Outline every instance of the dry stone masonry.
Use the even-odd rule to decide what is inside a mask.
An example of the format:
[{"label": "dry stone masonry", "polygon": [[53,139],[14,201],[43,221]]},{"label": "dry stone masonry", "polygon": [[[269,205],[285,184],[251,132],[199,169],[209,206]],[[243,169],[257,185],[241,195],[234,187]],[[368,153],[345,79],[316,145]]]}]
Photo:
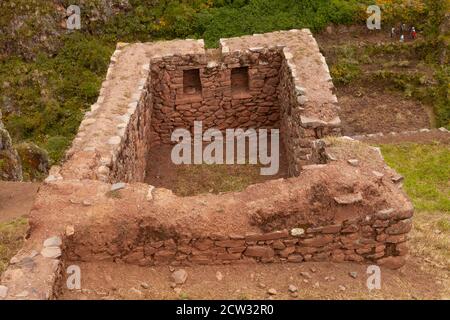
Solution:
[{"label": "dry stone masonry", "polygon": [[[141,44],[118,44],[97,101],[86,114],[62,167],[54,166],[38,194],[30,216],[33,229],[24,247],[13,259],[1,279],[0,294],[5,299],[48,299],[57,298],[64,268],[79,261],[107,261],[147,266],[166,264],[176,266],[205,264],[254,263],[300,263],[304,261],[349,261],[382,265],[391,268],[400,268],[405,262],[413,207],[401,188],[402,178],[386,165],[379,151],[347,137],[341,137],[337,101],[326,62],[309,30],[292,30],[221,40],[218,50],[205,50],[203,40],[179,40]],[[252,185],[241,192],[178,197],[169,190],[145,184],[147,156],[153,146],[170,143],[171,132],[178,128],[192,129],[193,123],[201,120],[207,128],[278,128],[284,145],[291,178],[274,180]]]}]

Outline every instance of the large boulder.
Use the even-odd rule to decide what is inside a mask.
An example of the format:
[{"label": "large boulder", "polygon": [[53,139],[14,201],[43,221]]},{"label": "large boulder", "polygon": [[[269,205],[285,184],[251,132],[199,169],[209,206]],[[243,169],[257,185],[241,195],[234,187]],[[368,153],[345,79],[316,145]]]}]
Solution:
[{"label": "large boulder", "polygon": [[19,156],[17,152],[13,146],[11,138],[8,132],[5,128],[2,121],[2,115],[0,110],[0,180],[18,181],[22,181],[22,169],[21,162]]},{"label": "large boulder", "polygon": [[40,181],[44,179],[48,174],[49,166],[49,159],[47,151],[39,147],[33,143],[28,142],[24,142],[17,145],[16,148],[22,163],[23,176],[24,180],[29,181]]}]

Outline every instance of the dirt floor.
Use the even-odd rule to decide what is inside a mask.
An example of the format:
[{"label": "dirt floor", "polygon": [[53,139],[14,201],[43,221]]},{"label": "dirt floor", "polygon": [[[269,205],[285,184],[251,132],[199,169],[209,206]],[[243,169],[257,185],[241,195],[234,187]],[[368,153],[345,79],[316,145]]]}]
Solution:
[{"label": "dirt floor", "polygon": [[33,204],[37,191],[39,187],[39,183],[8,182],[4,181],[0,181],[0,223],[12,220],[16,218],[28,215],[29,212]]},{"label": "dirt floor", "polygon": [[[206,266],[187,267],[188,278],[185,284],[175,287],[171,281],[171,270],[166,266],[146,268],[112,263],[73,263],[81,267],[82,289],[78,291],[70,291],[64,288],[59,299],[238,299],[242,300],[253,299],[407,299],[449,299],[449,273],[425,272],[420,266],[418,259],[411,258],[408,264],[400,271],[381,269],[381,289],[369,291],[367,287],[367,265],[348,263],[343,264],[321,263],[250,265]],[[290,284],[298,289],[297,294],[289,291]],[[278,294],[270,295],[268,290],[274,288]]]},{"label": "dirt floor", "polygon": [[188,196],[205,193],[216,193],[234,191],[240,191],[249,185],[275,179],[288,177],[287,170],[287,162],[283,148],[280,148],[279,170],[277,175],[264,176],[260,174],[260,167],[268,167],[260,164],[252,165],[248,164],[242,165],[237,164],[233,165],[209,165],[205,164],[199,165],[175,165],[171,159],[171,152],[174,146],[168,145],[160,145],[151,148],[148,161],[147,174],[145,182],[154,186],[170,189],[176,194],[180,196]]}]

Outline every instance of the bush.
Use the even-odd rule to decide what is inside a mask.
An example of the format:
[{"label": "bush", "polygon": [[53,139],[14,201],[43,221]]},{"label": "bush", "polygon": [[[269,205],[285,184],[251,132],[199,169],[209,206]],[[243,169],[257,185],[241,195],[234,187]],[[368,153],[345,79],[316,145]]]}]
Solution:
[{"label": "bush", "polygon": [[[48,146],[49,138],[57,136],[61,143],[61,137],[71,139],[76,132],[84,112],[96,99],[114,47],[93,37],[77,34],[73,34],[64,38],[64,45],[57,56],[51,57],[42,54],[33,62],[26,62],[18,58],[12,58],[0,62],[0,82],[8,84],[2,93],[11,106],[3,105],[5,112],[5,125],[15,141],[32,140],[39,145]],[[58,161],[61,157],[61,152],[58,148],[50,150],[52,160]],[[53,140],[49,146],[55,147]]]},{"label": "bush", "polygon": [[43,147],[47,150],[49,156],[52,164],[58,162],[63,158],[66,148],[70,145],[71,141],[72,140],[68,137],[62,136],[54,136],[49,138]]}]

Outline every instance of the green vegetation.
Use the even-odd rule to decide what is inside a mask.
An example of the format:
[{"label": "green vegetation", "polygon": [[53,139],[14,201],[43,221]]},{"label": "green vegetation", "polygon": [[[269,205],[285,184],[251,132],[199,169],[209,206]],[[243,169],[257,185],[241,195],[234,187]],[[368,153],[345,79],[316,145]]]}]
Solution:
[{"label": "green vegetation", "polygon": [[334,48],[334,53],[337,58],[331,66],[330,68],[330,72],[334,82],[337,85],[347,85],[359,78],[361,74],[361,70],[360,63],[358,56],[358,50],[353,46],[342,46]]},{"label": "green vegetation", "polygon": [[237,192],[244,190],[248,186],[257,182],[262,182],[261,178],[259,165],[215,165],[204,164],[200,165],[183,165],[177,169],[177,179],[172,190],[178,195],[183,196],[189,196],[206,193]]},{"label": "green vegetation", "polygon": [[413,201],[416,209],[423,211],[437,211],[450,213],[450,148],[439,143],[429,144],[422,144],[406,143],[408,144],[390,145],[382,145],[381,149],[387,163],[405,177],[404,188]]},{"label": "green vegetation", "polygon": [[330,65],[330,70],[334,83],[338,86],[352,85],[356,83],[362,86],[370,86],[377,85],[387,90],[394,90],[402,92],[406,97],[415,99],[425,104],[433,106],[437,125],[450,128],[450,66],[446,64],[440,65],[440,53],[444,43],[440,40],[425,40],[412,43],[395,43],[356,45],[344,45],[325,49],[325,54]]},{"label": "green vegetation", "polygon": [[[129,42],[191,37],[205,39],[207,46],[217,46],[219,38],[266,32],[275,30],[306,27],[318,32],[330,24],[353,24],[363,22],[366,18],[366,6],[374,1],[340,0],[166,0],[159,1],[141,0],[129,0],[130,7],[119,9],[115,5],[113,14],[107,15],[99,0],[87,0],[80,4],[82,15],[82,30],[59,35],[61,19],[53,2],[45,0],[5,0],[0,3],[0,85],[1,91],[0,106],[4,112],[4,121],[15,142],[32,141],[47,150],[53,163],[59,161],[76,132],[84,111],[95,101],[116,42],[121,41]],[[444,0],[436,1],[424,0],[422,5],[405,10],[398,10],[400,1],[378,1],[383,4],[387,20],[417,21],[417,26],[436,31],[445,13]],[[426,94],[434,106],[440,124],[449,124],[449,67],[436,69],[435,84]],[[368,59],[368,52],[362,55],[358,53],[332,65],[331,70],[338,84],[347,85],[361,77],[361,69],[358,62],[361,57]],[[11,22],[19,18],[23,23],[14,31]],[[62,0],[60,10],[67,7],[73,2]],[[113,0],[116,5],[121,1]]]},{"label": "green vegetation", "polygon": [[65,149],[70,143],[82,119],[84,111],[95,102],[113,50],[110,44],[101,43],[93,37],[77,34],[69,37],[65,40],[64,45],[56,57],[52,58],[42,54],[33,62],[27,62],[17,57],[12,57],[0,62],[0,85],[2,83],[3,109],[12,111],[4,117],[6,127],[15,141],[31,140],[47,150],[52,160],[57,162],[62,156]]},{"label": "green vegetation", "polygon": [[28,221],[24,218],[18,218],[18,219],[5,223],[0,223],[0,274],[5,270],[10,260],[16,253],[21,247],[28,229]]}]

